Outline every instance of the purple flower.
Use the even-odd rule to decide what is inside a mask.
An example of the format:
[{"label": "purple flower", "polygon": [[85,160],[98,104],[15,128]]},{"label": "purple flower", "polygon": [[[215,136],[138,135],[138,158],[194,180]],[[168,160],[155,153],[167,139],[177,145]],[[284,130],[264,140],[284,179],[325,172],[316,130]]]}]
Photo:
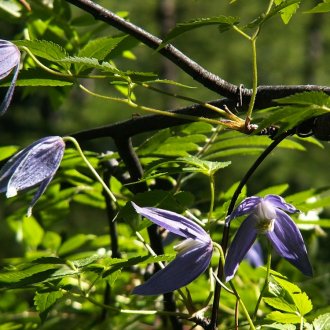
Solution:
[{"label": "purple flower", "polygon": [[12,157],[3,167],[0,172],[0,193],[5,192],[8,199],[9,198],[17,195],[17,192],[31,188],[39,185],[39,188],[29,206],[27,216],[31,216],[32,208],[40,197],[44,192],[52,179],[59,166],[63,156],[65,147],[65,144],[62,138],[58,136],[49,136],[41,139],[35,142]]},{"label": "purple flower", "polygon": [[256,239],[257,234],[265,234],[273,247],[279,255],[287,260],[307,276],[312,276],[312,268],[309,261],[306,248],[301,234],[298,228],[294,222],[285,212],[292,213],[299,212],[296,208],[290,204],[286,203],[282,197],[275,195],[268,195],[263,198],[254,196],[245,199],[233,212],[227,220],[228,223],[235,218],[247,214],[249,215],[242,223],[237,232],[227,253],[224,269],[226,282],[232,279],[240,263]]},{"label": "purple flower", "polygon": [[14,69],[14,72],[10,86],[0,107],[0,115],[4,114],[8,108],[12,98],[18,74],[20,61],[20,52],[18,48],[12,43],[8,41],[0,39],[0,80],[6,78]]},{"label": "purple flower", "polygon": [[137,287],[133,290],[133,294],[148,295],[157,295],[173,291],[187,285],[191,282],[206,270],[210,262],[212,254],[213,248],[211,239],[204,229],[191,220],[183,216],[173,212],[157,208],[147,207],[140,207],[132,203],[137,213],[147,218],[156,224],[163,227],[173,233],[186,239],[174,247],[178,253],[175,259],[171,262],[163,269],[157,272],[145,283]]},{"label": "purple flower", "polygon": [[252,267],[258,267],[264,265],[264,260],[262,250],[262,248],[259,242],[256,241],[248,251],[244,258],[245,259],[249,262]]}]

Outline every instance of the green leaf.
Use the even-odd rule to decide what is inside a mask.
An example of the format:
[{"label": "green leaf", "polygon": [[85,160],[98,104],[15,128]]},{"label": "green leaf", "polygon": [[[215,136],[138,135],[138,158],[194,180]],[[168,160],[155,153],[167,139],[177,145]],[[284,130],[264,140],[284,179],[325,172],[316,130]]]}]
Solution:
[{"label": "green leaf", "polygon": [[189,156],[189,157],[178,158],[177,161],[186,163],[187,164],[191,166],[187,167],[184,167],[183,170],[185,172],[199,172],[204,174],[208,176],[214,175],[218,170],[226,167],[230,165],[231,161],[224,162],[210,161],[200,159],[197,157],[193,156]]},{"label": "green leaf", "polygon": [[287,302],[284,298],[279,297],[269,298],[265,297],[263,299],[265,303],[274,308],[284,312],[295,313],[297,309],[294,304],[291,304]]},{"label": "green leaf", "polygon": [[311,311],[312,311],[313,307],[312,303],[310,299],[305,292],[295,292],[290,294],[293,300],[301,315],[303,316],[307,314]]},{"label": "green leaf", "polygon": [[70,261],[75,267],[80,268],[84,267],[93,263],[101,258],[101,256],[96,254],[94,254],[92,255],[87,257],[74,260],[70,260]]},{"label": "green leaf", "polygon": [[287,324],[271,323],[273,324],[262,325],[261,328],[264,329],[269,329],[286,330],[296,330],[296,326],[291,324]]},{"label": "green leaf", "polygon": [[36,249],[37,247],[42,241],[44,235],[44,231],[42,227],[39,224],[34,217],[24,217],[23,220],[22,228],[23,232],[23,237],[24,241],[27,245],[28,246],[33,249]]},{"label": "green leaf", "polygon": [[94,236],[92,235],[78,234],[76,235],[71,237],[63,243],[59,249],[58,254],[60,255],[64,255],[70,253],[79,248],[92,238],[94,238]]},{"label": "green leaf", "polygon": [[36,310],[40,312],[40,316],[42,320],[45,320],[50,309],[56,302],[58,300],[63,297],[63,292],[61,291],[51,291],[49,292],[36,292],[36,294],[34,297],[34,305],[36,306]]},{"label": "green leaf", "polygon": [[15,153],[16,153],[19,148],[20,147],[14,146],[3,146],[5,147],[0,147],[0,161],[4,160],[4,159],[8,158],[14,154]]},{"label": "green leaf", "polygon": [[[281,17],[284,24],[288,24],[292,17],[296,12],[299,7],[301,1],[297,2],[299,3],[295,3],[287,6],[280,11]],[[283,0],[275,0],[275,4],[278,5],[284,2]]]},{"label": "green leaf", "polygon": [[314,319],[313,323],[314,329],[315,330],[329,330],[330,328],[330,313],[326,313],[326,314],[321,315]]},{"label": "green leaf", "polygon": [[[19,47],[25,47],[29,49],[35,56],[43,58],[50,61],[58,61],[67,57],[66,51],[59,45],[53,42],[44,40],[17,40],[12,42]],[[60,65],[67,70],[71,67],[66,63],[64,62]]]},{"label": "green leaf", "polygon": [[186,32],[190,31],[194,29],[206,26],[213,25],[217,25],[221,32],[228,30],[239,23],[239,18],[230,16],[217,16],[219,17],[204,18],[200,18],[192,20],[188,22],[182,23],[177,24],[177,26],[169,32],[169,34],[165,37],[163,41],[156,51],[158,51],[162,48],[171,40]]},{"label": "green leaf", "polygon": [[[103,37],[92,40],[87,43],[78,53],[78,57],[93,58],[97,59],[98,60],[104,60],[119,43],[127,37],[127,36],[118,36],[116,37]],[[78,73],[82,70],[83,66],[83,65],[76,64],[76,72]]]},{"label": "green leaf", "polygon": [[22,269],[18,269],[7,271],[0,271],[0,287],[24,287],[33,284],[39,283],[47,279],[61,267],[60,265],[56,264],[40,264],[36,265],[29,265]]},{"label": "green leaf", "polygon": [[267,314],[266,319],[267,319],[278,322],[288,324],[292,324],[300,323],[301,321],[301,317],[295,314],[291,313],[283,313],[278,311],[274,311]]},{"label": "green leaf", "polygon": [[317,4],[315,7],[307,11],[305,11],[305,13],[312,14],[321,13],[325,13],[330,12],[330,1],[328,0],[324,0],[324,2],[322,3]]}]

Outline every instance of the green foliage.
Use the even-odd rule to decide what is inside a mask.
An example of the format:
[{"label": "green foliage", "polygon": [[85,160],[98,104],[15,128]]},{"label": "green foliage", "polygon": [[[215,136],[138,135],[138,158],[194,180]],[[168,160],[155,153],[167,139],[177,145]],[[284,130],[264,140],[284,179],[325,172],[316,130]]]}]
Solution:
[{"label": "green foliage", "polygon": [[[24,216],[36,190],[22,192],[10,199],[1,196],[1,215],[0,329],[129,329],[170,329],[174,318],[181,319],[184,328],[200,327],[211,318],[216,273],[220,257],[215,243],[210,269],[172,296],[176,306],[168,313],[169,299],[132,295],[133,288],[147,280],[158,266],[162,267],[177,258],[173,246],[182,242],[161,227],[149,238],[151,222],[137,215],[131,201],[141,206],[157,207],[176,212],[194,220],[208,231],[213,241],[218,244],[222,242],[227,213],[242,179],[255,161],[281,133],[293,129],[305,121],[330,112],[330,99],[326,92],[304,92],[277,99],[271,108],[253,110],[252,118],[258,129],[250,135],[243,134],[246,113],[240,108],[218,109],[218,117],[206,122],[206,117],[190,117],[191,123],[150,131],[150,127],[130,141],[120,137],[117,130],[115,145],[109,137],[118,126],[95,128],[96,125],[111,125],[120,118],[129,119],[122,127],[144,129],[139,117],[143,111],[175,117],[176,113],[167,110],[196,104],[215,110],[205,100],[217,98],[206,82],[198,87],[189,71],[197,62],[211,70],[216,83],[225,80],[251,88],[251,76],[251,41],[257,40],[259,83],[276,84],[276,76],[284,84],[309,81],[307,63],[312,63],[327,83],[328,64],[306,57],[307,51],[296,45],[311,36],[311,14],[330,12],[328,0],[318,4],[314,8],[300,0],[275,0],[268,3],[239,1],[202,3],[183,1],[177,4],[178,23],[164,38],[158,51],[173,40],[186,54],[190,55],[188,77],[180,74],[164,75],[160,54],[143,46],[131,35],[117,31],[63,0],[45,1],[11,1],[0,1],[0,25],[6,39],[13,40],[22,53],[19,73],[11,109],[0,119],[2,142],[0,149],[1,166],[22,147],[32,143],[36,136],[70,134],[74,131],[88,130],[76,135],[88,160],[100,176],[99,180],[68,142],[60,167],[35,207],[32,218]],[[327,179],[328,147],[313,137],[302,138],[292,135],[280,143],[245,184],[235,202],[236,207],[245,197],[279,194],[302,212],[290,215],[303,235],[316,277],[307,279],[288,263],[274,254],[268,289],[261,291],[267,274],[264,267],[253,268],[246,259],[241,263],[234,279],[221,291],[219,330],[248,327],[249,315],[257,329],[329,329],[330,318],[328,281],[330,269],[328,247],[330,191]],[[107,5],[111,11],[132,22],[139,21],[150,31],[158,31],[161,20],[152,23],[156,2],[126,2],[124,7],[120,1]],[[230,224],[229,239],[243,222],[242,216]],[[274,124],[278,130],[275,138],[259,134]],[[304,164],[313,175],[312,185],[305,179]],[[12,74],[1,82],[1,87],[10,87]],[[329,37],[328,24],[323,22],[324,41]],[[104,188],[106,184],[116,198],[110,199]],[[209,35],[209,27],[216,27],[214,38]],[[5,194],[8,183],[6,178],[1,190]],[[313,181],[322,176],[322,187]],[[283,47],[285,55],[273,55]],[[303,162],[297,162],[296,154],[302,154]],[[283,167],[289,171],[290,176],[285,178]],[[291,72],[291,58],[297,66]],[[137,113],[132,118],[128,108]]]}]

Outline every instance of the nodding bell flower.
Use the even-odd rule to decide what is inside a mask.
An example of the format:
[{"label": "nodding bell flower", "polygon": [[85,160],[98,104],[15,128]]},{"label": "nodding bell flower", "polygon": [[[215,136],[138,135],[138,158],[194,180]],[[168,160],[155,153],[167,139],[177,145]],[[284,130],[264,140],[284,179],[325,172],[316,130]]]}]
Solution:
[{"label": "nodding bell flower", "polygon": [[165,267],[154,274],[148,281],[143,284],[138,286],[133,290],[132,294],[149,295],[155,295],[162,294],[173,291],[185,286],[191,282],[206,270],[209,265],[211,259],[213,248],[211,239],[205,230],[193,221],[179,214],[169,211],[157,208],[147,207],[140,207],[136,204],[132,203],[137,213],[147,218],[154,223],[181,237],[186,239],[173,248],[178,252],[176,258]]},{"label": "nodding bell flower", "polygon": [[9,107],[13,94],[18,74],[20,61],[20,52],[18,48],[12,43],[8,41],[0,39],[0,81],[6,77],[14,70],[12,80],[10,86],[7,91],[5,97],[0,106],[0,115],[3,115]]},{"label": "nodding bell flower", "polygon": [[16,196],[19,191],[23,191],[35,187],[35,186],[40,186],[31,202],[27,212],[28,217],[32,214],[32,208],[40,197],[44,192],[51,181],[59,166],[63,156],[65,147],[65,144],[62,138],[58,136],[51,136],[40,139],[16,154],[6,163],[0,171],[0,193],[6,192],[7,199],[8,198]]},{"label": "nodding bell flower", "polygon": [[229,248],[225,261],[224,272],[226,281],[232,279],[240,263],[251,247],[256,239],[258,234],[262,234],[266,236],[277,253],[292,264],[304,274],[308,276],[312,276],[312,268],[309,261],[306,248],[301,234],[297,226],[291,218],[284,212],[293,213],[299,212],[294,206],[285,202],[283,198],[277,195],[268,195],[263,198],[254,196],[246,198],[233,212],[227,219],[227,223],[240,216],[248,214],[248,217],[241,224]]}]

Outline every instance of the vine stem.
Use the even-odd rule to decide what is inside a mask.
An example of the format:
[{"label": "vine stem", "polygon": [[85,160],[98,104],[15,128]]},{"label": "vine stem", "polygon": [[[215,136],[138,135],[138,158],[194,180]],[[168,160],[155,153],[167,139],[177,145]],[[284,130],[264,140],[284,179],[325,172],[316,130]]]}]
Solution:
[{"label": "vine stem", "polygon": [[109,196],[113,202],[117,204],[117,200],[113,193],[111,191],[100,176],[86,157],[83,152],[77,140],[74,138],[70,136],[65,136],[67,137],[63,137],[64,142],[65,141],[69,141],[73,143],[79,154],[90,170],[101,184],[106,192]]},{"label": "vine stem", "polygon": [[[243,178],[240,182],[234,193],[230,204],[227,213],[227,217],[231,214],[235,206],[237,200],[240,194],[242,189],[249,179],[265,159],[284,139],[294,133],[294,128],[292,130],[285,132],[274,140],[263,152],[249,169]],[[211,318],[209,329],[213,330],[216,329],[216,326],[218,318],[218,309],[220,301],[221,289],[221,284],[216,283],[213,302]],[[229,239],[230,223],[226,222],[224,226],[221,245],[224,255],[226,254]],[[218,271],[217,275],[220,280],[223,278],[223,266],[221,260],[219,262]]]},{"label": "vine stem", "polygon": [[175,113],[167,111],[160,110],[144,106],[136,104],[132,100],[108,96],[96,93],[90,90],[81,84],[79,84],[79,88],[90,95],[100,98],[108,100],[114,101],[125,104],[131,107],[142,111],[165,116],[176,118],[193,121],[197,121],[204,122],[217,125],[222,125],[232,129],[239,130],[241,129],[241,122],[234,122],[226,120],[225,121],[221,120],[212,119],[204,117],[200,117],[182,114]]}]

